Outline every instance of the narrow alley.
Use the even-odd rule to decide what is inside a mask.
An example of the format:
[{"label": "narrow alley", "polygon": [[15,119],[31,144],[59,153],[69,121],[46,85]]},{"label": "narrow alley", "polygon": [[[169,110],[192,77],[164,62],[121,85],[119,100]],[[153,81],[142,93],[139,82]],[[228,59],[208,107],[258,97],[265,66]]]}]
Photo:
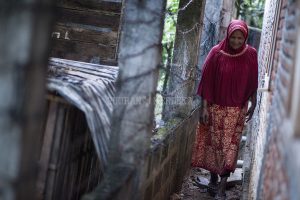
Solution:
[{"label": "narrow alley", "polygon": [[0,6],[0,97],[0,200],[201,200],[225,199],[230,200],[300,200],[300,192],[300,80],[300,1],[294,0],[55,0],[20,0],[16,1],[1,1]]},{"label": "narrow alley", "polygon": [[[195,178],[199,183],[199,177],[203,178],[202,179],[201,183],[202,182],[208,184],[209,176],[209,172],[200,168],[193,168],[184,180],[184,182],[182,186],[182,188],[179,194],[176,193],[172,195],[170,199],[175,200],[183,199],[184,200],[188,200],[203,199],[212,200],[214,199],[210,194],[206,187],[200,186],[202,185],[195,184]],[[243,193],[243,191],[241,179],[241,170],[238,170],[235,175],[231,175],[230,179],[228,180],[228,184],[226,192],[228,200],[237,200],[242,199]]]}]

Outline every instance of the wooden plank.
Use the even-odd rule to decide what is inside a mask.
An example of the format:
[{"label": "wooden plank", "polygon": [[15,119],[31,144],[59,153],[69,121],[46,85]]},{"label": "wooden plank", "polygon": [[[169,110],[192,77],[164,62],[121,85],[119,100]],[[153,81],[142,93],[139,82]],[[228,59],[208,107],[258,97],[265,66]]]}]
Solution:
[{"label": "wooden plank", "polygon": [[58,16],[57,21],[57,22],[68,23],[72,23],[88,25],[111,29],[111,30],[115,31],[118,31],[119,27],[120,18],[120,14],[107,13],[98,11],[82,9],[74,9],[59,7],[57,7]]},{"label": "wooden plank", "polygon": [[69,144],[70,126],[71,123],[72,125],[72,119],[71,121],[73,108],[73,106],[66,107],[66,110],[64,124],[62,132],[63,132],[61,142],[61,146],[58,163],[57,163],[59,167],[57,170],[55,182],[55,188],[52,195],[53,199],[65,199],[63,198],[65,194],[63,194],[65,190],[65,182],[68,182],[65,177],[68,171],[67,166],[67,164],[69,161],[67,156],[70,145]]},{"label": "wooden plank", "polygon": [[[102,45],[98,45],[94,43],[87,43],[79,41],[73,41],[57,39],[54,39],[54,44],[51,53],[51,57],[63,58],[66,59],[80,61],[86,62],[101,63],[101,60],[116,60],[116,48],[114,47]],[[100,60],[100,62],[97,61]]]},{"label": "wooden plank", "polygon": [[61,143],[64,127],[64,123],[66,116],[66,105],[64,104],[60,104],[59,108],[57,110],[57,117],[55,130],[55,134],[53,140],[53,146],[52,144],[50,163],[48,169],[47,184],[45,194],[45,200],[49,200],[53,199],[53,197],[55,189],[55,181],[57,174],[57,170],[59,166],[58,164],[59,162],[59,158],[61,151]]},{"label": "wooden plank", "polygon": [[[70,105],[70,103],[63,98],[57,94],[55,94],[51,92],[48,91],[47,95],[46,93],[46,98],[48,101],[47,103],[51,104],[49,103],[51,102],[55,102],[66,105]],[[48,113],[47,111],[46,113]],[[43,127],[45,127],[44,125]]]},{"label": "wooden plank", "polygon": [[55,102],[50,102],[48,116],[47,115],[47,120],[46,127],[43,140],[43,144],[39,162],[40,168],[38,176],[37,185],[38,195],[38,199],[44,199],[44,195],[46,184],[48,169],[51,154],[51,150],[54,136],[55,134],[54,129],[55,131],[55,121],[56,123],[58,104]]},{"label": "wooden plank", "polygon": [[70,24],[65,24],[59,23],[55,25],[52,37],[67,40],[76,41],[80,41],[89,43],[93,43],[107,46],[111,46],[116,47],[117,43],[118,36],[118,32],[116,31],[105,32],[92,27],[89,27],[80,25]]},{"label": "wooden plank", "polygon": [[57,0],[57,5],[61,6],[62,7],[67,7],[72,8],[70,7],[76,8],[80,8],[93,9],[111,12],[117,13],[121,13],[122,2],[121,0],[115,1],[108,1],[90,0]]},{"label": "wooden plank", "polygon": [[[39,151],[38,156],[39,159],[41,155],[40,155],[42,151],[43,141],[44,136],[47,122],[48,121],[47,116],[46,114],[43,117],[43,123],[41,125],[41,134],[39,140],[38,153]],[[48,101],[46,101],[46,104],[44,112],[45,113],[49,113],[50,102]]]}]

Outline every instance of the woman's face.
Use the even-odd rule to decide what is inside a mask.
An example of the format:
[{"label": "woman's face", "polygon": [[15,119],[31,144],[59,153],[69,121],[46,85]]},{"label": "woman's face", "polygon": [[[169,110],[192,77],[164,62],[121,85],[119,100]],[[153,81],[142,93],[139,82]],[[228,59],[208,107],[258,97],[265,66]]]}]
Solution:
[{"label": "woman's face", "polygon": [[238,49],[243,46],[244,42],[245,42],[245,38],[243,34],[240,30],[235,30],[231,35],[229,38],[229,46],[230,44],[231,48],[236,49]]}]

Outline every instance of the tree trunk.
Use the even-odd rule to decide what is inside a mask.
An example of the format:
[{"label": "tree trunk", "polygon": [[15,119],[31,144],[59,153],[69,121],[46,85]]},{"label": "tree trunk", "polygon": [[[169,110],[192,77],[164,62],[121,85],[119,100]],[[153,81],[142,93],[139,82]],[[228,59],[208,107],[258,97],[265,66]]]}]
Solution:
[{"label": "tree trunk", "polygon": [[126,174],[119,175],[114,172],[119,171],[124,165],[134,169],[134,184],[130,187],[133,192],[130,199],[140,199],[139,188],[143,179],[140,175],[140,171],[145,161],[144,159],[146,150],[150,148],[150,139],[153,128],[154,114],[154,103],[157,85],[159,64],[161,63],[161,42],[162,38],[164,13],[166,0],[125,0],[123,22],[121,35],[119,59],[119,74],[116,86],[116,92],[114,109],[112,119],[112,128],[109,154],[110,158],[107,173],[97,192],[100,196],[95,196],[91,195],[90,199],[113,199],[118,195],[112,190],[118,182],[111,185],[104,184],[112,182],[108,180],[124,180],[122,175]]},{"label": "tree trunk", "polygon": [[198,60],[198,54],[200,37],[202,30],[204,9],[205,5],[205,0],[196,0],[192,1],[188,0],[181,0],[179,4],[179,8],[177,26],[173,57],[173,63],[172,63],[170,80],[168,88],[168,92],[166,100],[164,119],[166,121],[174,117],[178,117],[182,118],[187,117],[192,109],[193,96],[194,96],[193,92],[195,84],[196,67]]}]

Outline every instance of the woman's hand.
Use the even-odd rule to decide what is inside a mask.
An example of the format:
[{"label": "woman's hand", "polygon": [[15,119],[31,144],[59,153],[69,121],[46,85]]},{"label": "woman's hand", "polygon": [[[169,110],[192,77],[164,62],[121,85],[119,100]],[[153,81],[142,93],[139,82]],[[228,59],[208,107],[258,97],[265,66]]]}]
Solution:
[{"label": "woman's hand", "polygon": [[251,105],[249,109],[246,114],[246,122],[249,122],[251,120],[256,107],[257,97],[257,92],[256,92],[250,97]]},{"label": "woman's hand", "polygon": [[202,104],[202,108],[200,110],[200,120],[199,118],[200,123],[207,125],[208,125],[209,114],[208,111],[207,105],[207,101],[203,99]]}]

